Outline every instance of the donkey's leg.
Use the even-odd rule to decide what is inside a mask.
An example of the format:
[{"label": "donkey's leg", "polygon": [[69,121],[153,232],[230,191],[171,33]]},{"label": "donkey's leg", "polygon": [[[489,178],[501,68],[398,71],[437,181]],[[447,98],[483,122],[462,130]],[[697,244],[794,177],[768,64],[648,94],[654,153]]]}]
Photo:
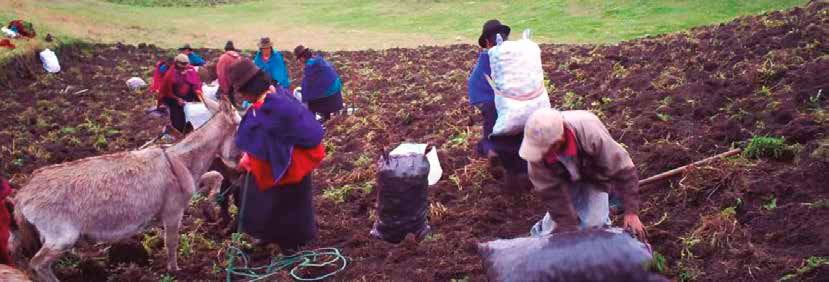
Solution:
[{"label": "donkey's leg", "polygon": [[49,236],[50,234],[46,235],[45,241],[43,246],[32,259],[30,263],[31,267],[42,281],[47,282],[55,282],[59,281],[51,269],[52,263],[61,256],[64,252],[72,247],[79,237],[79,234],[75,231],[65,230],[60,230],[59,236]]},{"label": "donkey's leg", "polygon": [[167,249],[168,258],[167,269],[168,271],[173,272],[180,270],[177,263],[177,252],[179,241],[179,230],[184,211],[182,208],[179,212],[172,212],[168,215],[165,215],[162,219],[165,231],[165,245]]}]

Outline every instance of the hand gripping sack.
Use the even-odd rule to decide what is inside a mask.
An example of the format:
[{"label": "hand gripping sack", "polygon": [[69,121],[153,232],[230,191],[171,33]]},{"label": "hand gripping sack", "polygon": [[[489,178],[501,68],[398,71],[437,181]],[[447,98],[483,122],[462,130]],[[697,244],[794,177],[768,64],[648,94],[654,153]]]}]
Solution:
[{"label": "hand gripping sack", "polygon": [[537,237],[526,237],[494,241],[478,244],[478,250],[483,259],[489,281],[669,281],[663,277],[646,269],[652,259],[649,248],[619,228],[595,228],[581,231],[555,234]]},{"label": "hand gripping sack", "polygon": [[426,156],[422,153],[410,153],[401,155],[392,155],[380,161],[378,176],[378,194],[377,219],[370,233],[373,237],[395,244],[401,242],[410,233],[414,234],[418,240],[422,239],[431,231],[427,222],[428,204],[428,177],[430,166]]},{"label": "hand gripping sack", "polygon": [[517,41],[501,41],[498,35],[498,45],[488,50],[493,77],[486,78],[495,92],[495,103],[498,116],[491,135],[517,135],[521,133],[530,114],[541,108],[550,108],[551,105],[547,91],[544,85],[544,77],[541,62],[540,48],[536,43],[530,40],[530,31],[525,29],[522,39]]}]

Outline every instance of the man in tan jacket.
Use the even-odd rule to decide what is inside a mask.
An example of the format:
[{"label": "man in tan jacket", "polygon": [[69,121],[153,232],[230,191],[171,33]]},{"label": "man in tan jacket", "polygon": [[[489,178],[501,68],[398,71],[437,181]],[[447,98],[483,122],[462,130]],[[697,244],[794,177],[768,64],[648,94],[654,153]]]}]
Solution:
[{"label": "man in tan jacket", "polygon": [[550,214],[556,225],[555,232],[574,231],[583,228],[600,226],[608,223],[608,199],[607,192],[614,191],[621,196],[624,213],[624,227],[632,230],[643,241],[646,235],[642,224],[637,214],[639,208],[637,171],[627,151],[614,140],[602,122],[593,114],[587,111],[559,111],[547,108],[538,110],[530,116],[525,126],[524,136],[519,155],[529,163],[529,177],[536,191],[540,193],[548,205]]}]

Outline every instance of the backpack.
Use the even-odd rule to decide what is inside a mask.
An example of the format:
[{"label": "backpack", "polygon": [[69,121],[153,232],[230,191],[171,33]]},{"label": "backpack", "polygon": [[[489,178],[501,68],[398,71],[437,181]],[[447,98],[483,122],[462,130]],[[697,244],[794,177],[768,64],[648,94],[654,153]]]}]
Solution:
[{"label": "backpack", "polygon": [[545,86],[539,45],[530,40],[530,30],[524,30],[522,39],[515,41],[504,41],[498,36],[497,45],[489,50],[490,62],[492,77],[486,76],[495,93],[495,103],[498,116],[490,136],[503,135],[517,135],[523,132],[524,125],[531,114],[536,110],[543,108],[550,108],[551,104]]}]

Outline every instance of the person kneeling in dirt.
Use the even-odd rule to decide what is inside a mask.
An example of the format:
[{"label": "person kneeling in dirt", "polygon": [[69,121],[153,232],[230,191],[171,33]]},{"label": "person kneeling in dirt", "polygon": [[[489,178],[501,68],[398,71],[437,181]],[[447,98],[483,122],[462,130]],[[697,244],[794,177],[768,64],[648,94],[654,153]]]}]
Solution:
[{"label": "person kneeling in dirt", "polygon": [[180,55],[181,54],[183,54],[187,56],[190,63],[193,66],[199,67],[205,64],[205,62],[203,58],[193,51],[193,50],[190,45],[191,44],[185,44],[183,47],[179,48]]},{"label": "person kneeling in dirt", "polygon": [[189,59],[185,54],[180,54],[175,57],[175,67],[165,72],[157,97],[158,106],[164,105],[169,109],[170,119],[172,126],[181,133],[188,134],[192,129],[192,125],[187,124],[183,106],[188,102],[200,101],[202,94],[201,88],[202,84],[196,71],[193,67],[189,65]]},{"label": "person kneeling in dirt", "polygon": [[312,113],[319,114],[322,118],[322,123],[330,119],[331,114],[339,111],[343,109],[343,100],[341,90],[341,82],[339,76],[331,64],[324,60],[323,56],[318,53],[313,53],[311,49],[299,45],[293,50],[297,61],[301,66],[304,66],[303,77],[301,85],[302,97],[302,102],[307,104],[309,109]]},{"label": "person kneeling in dirt", "polygon": [[521,134],[510,136],[490,136],[497,119],[497,113],[494,98],[495,92],[487,81],[484,76],[491,76],[491,70],[488,49],[495,46],[497,34],[507,41],[510,31],[509,26],[503,25],[497,20],[489,20],[484,24],[483,29],[478,41],[479,46],[483,48],[479,54],[477,62],[468,79],[468,96],[469,104],[477,108],[483,116],[483,126],[482,137],[476,147],[476,151],[479,155],[488,157],[492,167],[496,169],[501,165],[505,171],[502,187],[503,189],[524,190],[529,189],[529,182],[527,178],[527,163],[519,157],[518,152],[523,137]]},{"label": "person kneeling in dirt", "polygon": [[624,227],[633,231],[644,242],[646,233],[638,215],[639,202],[638,193],[638,173],[627,151],[614,140],[603,123],[593,114],[587,111],[562,111],[546,108],[535,111],[529,118],[525,126],[523,141],[520,148],[520,156],[529,162],[529,177],[535,187],[547,204],[551,217],[556,224],[555,232],[575,231],[581,228],[596,227],[609,224],[608,191],[616,191],[621,195],[624,212]]},{"label": "person kneeling in dirt", "polygon": [[311,171],[321,162],[325,152],[322,142],[323,128],[314,116],[282,88],[273,86],[267,73],[257,68],[251,60],[243,58],[228,68],[228,79],[231,85],[243,99],[252,104],[241,121],[236,136],[236,145],[244,154],[238,166],[246,173],[242,184],[239,219],[241,231],[249,234],[257,239],[257,244],[277,243],[283,253],[289,254],[316,237],[317,229],[312,200]]}]

